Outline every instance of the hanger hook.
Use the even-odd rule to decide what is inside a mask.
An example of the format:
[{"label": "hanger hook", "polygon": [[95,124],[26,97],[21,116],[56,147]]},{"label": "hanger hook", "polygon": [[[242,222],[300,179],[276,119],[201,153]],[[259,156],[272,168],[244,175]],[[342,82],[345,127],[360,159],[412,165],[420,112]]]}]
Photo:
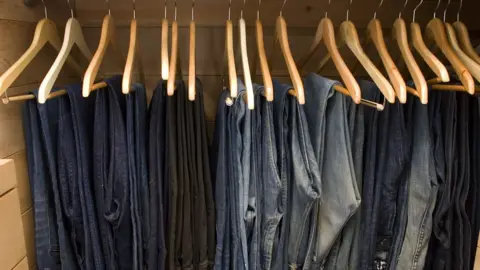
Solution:
[{"label": "hanger hook", "polygon": [[166,20],[167,16],[167,0],[164,0],[164,17]]},{"label": "hanger hook", "polygon": [[283,10],[286,4],[287,0],[284,0],[284,1],[281,8],[280,12],[280,16],[284,15],[282,14],[283,12]]},{"label": "hanger hook", "polygon": [[105,0],[105,1],[107,5],[108,11],[108,15],[111,15],[111,12],[109,0]]},{"label": "hanger hook", "polygon": [[67,2],[71,12],[71,18],[74,18],[74,14],[73,9],[71,5],[70,0],[67,0]]},{"label": "hanger hook", "polygon": [[413,15],[412,22],[415,22],[416,14],[417,9],[422,5],[424,0],[421,0],[418,5],[417,5],[413,11]]},{"label": "hanger hook", "polygon": [[325,18],[329,17],[328,16],[328,7],[330,6],[331,2],[331,0],[328,0],[328,4],[325,14]]},{"label": "hanger hook", "polygon": [[434,12],[433,17],[436,18],[436,13],[440,5],[441,1],[442,0],[438,0],[438,2]]},{"label": "hanger hook", "polygon": [[450,5],[451,1],[452,0],[448,0],[447,4],[444,11],[443,20],[444,24],[446,21],[446,17],[447,11]]},{"label": "hanger hook", "polygon": [[241,11],[241,18],[243,18],[243,14],[246,3],[246,0],[243,0],[243,5]]},{"label": "hanger hook", "polygon": [[228,20],[231,20],[231,12],[232,0],[229,0],[228,15]]},{"label": "hanger hook", "polygon": [[350,0],[346,15],[346,21],[349,21],[349,18],[350,8],[352,4],[353,0]]},{"label": "hanger hook", "polygon": [[192,0],[191,13],[192,21],[194,21],[194,14],[195,0]]},{"label": "hanger hook", "polygon": [[133,0],[133,19],[136,19],[136,0]]},{"label": "hanger hook", "polygon": [[377,15],[377,13],[383,4],[384,0],[381,0],[374,14],[373,19],[376,19]]},{"label": "hanger hook", "polygon": [[260,14],[261,0],[259,0],[258,3],[257,16],[257,20],[261,19],[260,18]]},{"label": "hanger hook", "polygon": [[463,0],[460,0],[459,8],[457,14],[457,21],[460,21],[460,15],[463,5]]},{"label": "hanger hook", "polygon": [[402,13],[405,9],[409,1],[410,0],[406,0],[399,14],[399,18],[403,17],[402,16]]},{"label": "hanger hook", "polygon": [[42,4],[44,8],[45,18],[48,19],[48,14],[46,5],[44,1],[45,0],[41,0]]},{"label": "hanger hook", "polygon": [[174,19],[176,22],[177,18],[177,0],[175,0],[174,3]]}]

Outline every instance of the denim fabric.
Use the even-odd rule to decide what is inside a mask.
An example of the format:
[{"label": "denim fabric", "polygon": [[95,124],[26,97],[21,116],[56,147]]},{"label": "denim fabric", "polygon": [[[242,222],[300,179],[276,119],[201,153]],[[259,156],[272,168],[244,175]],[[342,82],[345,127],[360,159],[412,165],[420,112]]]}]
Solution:
[{"label": "denim fabric", "polygon": [[[295,97],[288,94],[291,87],[274,82],[275,93],[274,104],[274,115],[278,124],[277,128],[282,128],[276,134],[284,132],[281,136],[279,148],[285,148],[279,151],[282,159],[284,153],[291,158],[286,164],[290,168],[285,168],[286,172],[287,186],[287,209],[285,217],[289,227],[285,229],[289,234],[286,241],[287,255],[287,265],[282,263],[278,268],[274,267],[274,269],[283,269],[287,266],[292,269],[302,268],[305,269],[310,269],[310,259],[313,254],[316,226],[316,216],[313,210],[316,202],[320,199],[321,191],[320,175],[308,131],[308,126],[303,107],[300,105]],[[288,125],[282,125],[285,120]],[[285,138],[285,143],[281,142]]]},{"label": "denim fabric", "polygon": [[277,253],[280,239],[281,224],[285,205],[281,205],[282,201],[285,196],[285,187],[280,178],[278,167],[278,161],[276,139],[274,129],[273,106],[272,102],[267,101],[264,95],[264,88],[260,86],[256,86],[256,96],[254,120],[254,133],[253,138],[256,143],[254,145],[257,158],[256,164],[258,176],[256,181],[257,185],[257,207],[258,211],[256,224],[260,224],[259,245],[258,255],[260,260],[258,267],[252,269],[272,269],[273,262],[282,259],[281,253]]},{"label": "denim fabric", "polygon": [[319,269],[323,264],[337,237],[341,232],[344,226],[360,205],[360,196],[357,185],[352,156],[351,143],[347,118],[347,109],[344,95],[335,91],[332,87],[338,83],[314,74],[310,74],[304,79],[305,93],[307,102],[304,106],[313,148],[321,174],[323,198],[316,204],[317,232],[315,243],[315,251],[312,260],[312,264],[315,269]]},{"label": "denim fabric", "polygon": [[214,269],[219,270],[230,269],[230,248],[229,241],[230,237],[229,232],[230,220],[229,216],[231,211],[231,203],[229,191],[229,185],[226,183],[231,183],[230,172],[230,160],[229,147],[230,130],[228,124],[231,107],[227,106],[227,99],[230,99],[228,91],[222,91],[219,98],[217,107],[215,128],[210,153],[212,168],[212,180],[214,184],[216,215],[216,248]]},{"label": "denim fabric", "polygon": [[[32,192],[34,212],[35,242],[35,248],[37,259],[37,267],[40,269],[62,269],[62,261],[69,266],[73,266],[64,259],[73,259],[71,252],[66,256],[61,253],[60,248],[59,233],[64,233],[63,216],[57,217],[57,208],[59,199],[58,188],[54,188],[57,173],[55,155],[57,133],[53,132],[50,137],[51,131],[57,130],[57,121],[47,121],[58,116],[58,99],[49,100],[44,104],[38,104],[36,99],[34,100],[26,101],[23,110],[23,120],[30,186]],[[62,235],[62,244],[64,244],[65,235]],[[56,221],[61,221],[60,226]],[[66,248],[61,252],[66,252]],[[35,95],[39,92],[35,91]]]},{"label": "denim fabric", "polygon": [[455,147],[457,132],[457,104],[456,93],[449,92],[449,93],[432,92],[429,98],[429,119],[432,123],[432,131],[435,148],[434,152],[435,156],[435,164],[439,186],[436,205],[433,216],[433,234],[430,242],[425,265],[425,269],[433,269],[437,270],[449,269],[453,269],[451,253],[450,249],[452,236],[453,211],[451,211],[453,183],[453,179],[456,175],[457,156]]},{"label": "denim fabric", "polygon": [[[197,78],[196,83],[196,99],[190,104],[193,106],[190,117],[193,119],[193,128],[192,133],[194,139],[191,142],[196,146],[193,150],[192,157],[196,157],[194,167],[196,172],[198,191],[193,197],[192,206],[198,208],[192,211],[195,218],[193,235],[198,243],[198,257],[194,257],[194,265],[198,265],[198,269],[212,269],[215,258],[215,213],[212,186],[212,178],[210,168],[210,163],[208,153],[208,142],[205,117],[203,95],[203,88],[201,82]],[[199,229],[196,233],[195,229]]]},{"label": "denim fabric", "polygon": [[126,100],[126,131],[127,135],[130,181],[129,185],[132,219],[133,241],[133,262],[132,269],[143,269],[143,266],[146,262],[143,255],[148,249],[147,241],[149,233],[150,222],[149,215],[149,208],[148,204],[149,200],[148,177],[146,155],[146,144],[147,140],[146,131],[147,113],[146,92],[144,86],[140,84],[133,84],[131,93],[125,96]]},{"label": "denim fabric", "polygon": [[232,162],[229,164],[232,169],[232,181],[230,187],[230,198],[232,201],[232,208],[230,209],[232,246],[232,269],[248,269],[249,265],[248,254],[247,231],[245,219],[247,214],[249,199],[249,188],[251,176],[251,151],[252,147],[251,124],[251,116],[252,112],[248,109],[244,100],[244,94],[246,96],[245,87],[240,79],[238,81],[238,97],[235,99],[231,109],[231,121],[229,122],[231,131],[231,139],[230,150],[232,157]]},{"label": "denim fabric", "polygon": [[432,231],[433,212],[436,202],[438,186],[434,157],[434,149],[431,137],[430,126],[428,112],[428,107],[420,103],[419,99],[410,97],[406,106],[410,114],[412,129],[413,129],[412,140],[412,147],[411,170],[409,181],[408,208],[408,222],[404,241],[398,261],[397,269],[423,269],[428,248],[428,245]]},{"label": "denim fabric", "polygon": [[[346,269],[357,269],[359,254],[359,249],[361,212],[361,208],[360,206],[347,223],[340,236],[331,250],[325,266],[326,269],[337,269],[341,270]],[[353,163],[358,190],[362,190],[363,184],[364,149],[365,139],[365,110],[369,110],[371,109],[361,104],[359,105],[355,104],[351,99],[347,98],[346,102],[348,117],[348,125],[351,142]],[[368,95],[368,88],[362,89],[363,93]]]},{"label": "denim fabric", "polygon": [[[69,99],[59,99],[58,143],[58,150],[57,148],[60,191],[65,215],[70,223],[68,227],[71,235],[71,239],[77,258],[78,263],[82,269],[104,269],[105,267],[100,241],[101,236],[99,232],[94,200],[92,178],[92,143],[93,127],[87,124],[92,122],[94,117],[95,97],[84,99],[81,94],[81,84],[66,86]],[[74,168],[72,164],[76,164],[78,168]]]},{"label": "denim fabric", "polygon": [[164,184],[166,181],[166,153],[167,149],[166,142],[166,93],[165,82],[160,81],[154,91],[149,110],[149,202],[150,232],[148,238],[148,242],[147,265],[148,269],[161,270],[165,269],[166,252],[165,233],[165,221],[167,217],[164,210],[166,206],[164,203]]},{"label": "denim fabric", "polygon": [[[457,146],[457,174],[454,178],[453,199],[453,208],[454,216],[453,220],[452,249],[453,267],[460,269],[470,269],[470,262],[472,231],[471,225],[466,210],[466,202],[470,186],[470,178],[471,168],[470,159],[471,147],[469,138],[471,135],[471,124],[470,117],[471,103],[469,102],[471,98],[467,93],[457,93],[457,138],[456,142]],[[479,234],[478,231],[474,233]]]},{"label": "denim fabric", "polygon": [[106,89],[95,91],[96,101],[94,128],[94,177],[97,213],[102,239],[102,246],[106,264],[108,269],[132,269],[133,263],[133,237],[132,216],[129,185],[130,171],[128,164],[128,147],[125,120],[126,100],[121,91],[121,77],[114,77],[106,81],[108,85]]},{"label": "denim fabric", "polygon": [[469,262],[467,269],[471,269],[474,267],[478,240],[478,233],[480,230],[479,215],[478,211],[479,207],[480,184],[477,180],[480,176],[480,142],[476,139],[480,137],[480,116],[478,99],[469,99],[470,103],[470,114],[471,128],[469,140],[471,147],[470,156],[471,154],[470,168],[471,168],[469,193],[467,199],[466,208],[471,226],[472,235],[471,236],[471,252]]}]

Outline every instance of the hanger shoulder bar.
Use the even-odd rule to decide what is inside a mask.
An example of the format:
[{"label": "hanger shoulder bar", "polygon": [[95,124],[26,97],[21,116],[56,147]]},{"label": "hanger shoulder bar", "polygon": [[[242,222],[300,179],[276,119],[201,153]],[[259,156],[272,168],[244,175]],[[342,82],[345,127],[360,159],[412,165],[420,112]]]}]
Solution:
[{"label": "hanger shoulder bar", "polygon": [[454,27],[459,38],[461,47],[466,54],[473,60],[478,64],[480,64],[480,57],[473,47],[472,43],[471,43],[469,35],[468,30],[464,23],[463,23],[459,21],[453,23],[453,27]]},{"label": "hanger shoulder bar", "polygon": [[191,101],[195,100],[196,92],[196,26],[194,21],[193,20],[190,22],[189,33],[189,69],[188,86],[189,100]]},{"label": "hanger shoulder bar", "polygon": [[174,94],[175,88],[176,72],[177,68],[178,50],[178,24],[176,20],[175,19],[172,23],[172,31],[171,52],[171,56],[169,70],[169,76],[167,82],[167,93],[170,97]]},{"label": "hanger shoulder bar", "polygon": [[226,25],[226,33],[225,50],[227,65],[229,80],[230,93],[231,97],[235,98],[238,94],[237,75],[235,63],[235,59],[233,45],[233,25],[231,20],[227,20]]}]

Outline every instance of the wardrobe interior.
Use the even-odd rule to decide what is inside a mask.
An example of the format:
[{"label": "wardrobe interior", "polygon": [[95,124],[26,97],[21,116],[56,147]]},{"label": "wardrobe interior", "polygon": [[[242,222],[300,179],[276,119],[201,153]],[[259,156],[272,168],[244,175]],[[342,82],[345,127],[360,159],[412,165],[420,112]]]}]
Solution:
[{"label": "wardrobe interior", "polygon": [[[116,23],[116,41],[120,52],[126,56],[129,44],[130,22],[134,13],[138,22],[139,54],[146,78],[146,87],[149,98],[161,77],[161,21],[164,17],[166,3],[166,16],[170,23],[176,18],[179,25],[178,48],[181,76],[188,77],[189,25],[192,18],[192,0],[178,0],[175,16],[175,0],[138,0],[134,2],[127,0],[70,0],[70,4],[65,0],[45,0],[46,11],[49,19],[53,19],[62,37],[65,24],[72,12],[82,25],[82,29],[90,49],[94,52],[99,42],[103,17],[110,12]],[[19,199],[26,253],[26,257],[17,252],[22,244],[14,248],[0,245],[0,269],[11,269],[23,262],[25,269],[35,268],[34,232],[33,215],[27,169],[22,119],[22,102],[11,102],[7,104],[0,104],[0,159],[13,159],[13,163],[5,161],[0,162],[0,196],[9,190],[1,190],[3,178],[16,173],[16,188]],[[208,122],[209,136],[213,132],[217,100],[223,84],[223,74],[227,75],[224,62],[225,39],[225,22],[229,15],[229,0],[195,0],[193,7],[194,19],[196,23],[196,76],[202,81],[206,118]],[[350,0],[319,0],[289,0],[282,12],[288,27],[288,37],[294,58],[298,62],[309,49],[319,21],[327,13],[337,28],[344,19],[349,8],[349,18],[357,27],[360,37],[364,36],[366,27],[377,9],[380,0],[354,0],[350,5]],[[45,9],[41,0],[2,0],[0,4],[0,74],[6,71],[25,51],[31,43],[37,22],[45,17]],[[264,25],[265,48],[270,61],[272,77],[286,82],[290,81],[287,69],[278,45],[274,45],[274,26],[284,0],[263,0],[259,13],[257,0],[247,0],[244,7],[242,0],[233,0],[231,4],[231,17],[235,28],[243,8],[243,16],[248,26],[248,49],[250,65],[256,68],[254,81],[261,82],[260,64],[257,58],[254,25],[258,14]],[[55,51],[47,46],[12,85],[5,95],[21,94],[37,88],[56,57]],[[395,20],[401,10],[406,21],[411,21],[414,9],[418,1],[410,0],[405,9],[403,0],[385,0],[376,13],[384,29],[387,40],[391,41],[389,34]],[[473,45],[477,47],[480,43],[480,20],[477,0],[465,0],[459,17],[467,25]],[[123,64],[112,51],[107,51],[99,75],[106,77],[123,72]],[[416,20],[423,27],[432,19],[437,0],[426,0],[416,14]],[[57,81],[58,85],[81,81],[66,64]],[[446,15],[447,21],[456,21],[460,0],[452,0]],[[16,223],[9,224],[4,217],[0,217],[0,231],[20,229]],[[332,63],[320,73],[324,77],[334,78],[338,76]],[[312,71],[325,52],[323,47],[305,69]],[[342,51],[347,64],[354,66],[354,56],[345,47]],[[359,64],[354,70],[355,77],[366,77],[366,73]],[[447,0],[442,2],[435,16],[443,18]],[[238,30],[234,28],[234,43],[236,47],[236,56],[239,60]],[[381,63],[372,45],[368,54],[381,67]],[[84,58],[76,57],[85,67],[89,64]],[[241,68],[237,67],[237,72],[241,75]],[[1,212],[9,205],[0,207]],[[226,75],[224,83],[229,83]]]}]

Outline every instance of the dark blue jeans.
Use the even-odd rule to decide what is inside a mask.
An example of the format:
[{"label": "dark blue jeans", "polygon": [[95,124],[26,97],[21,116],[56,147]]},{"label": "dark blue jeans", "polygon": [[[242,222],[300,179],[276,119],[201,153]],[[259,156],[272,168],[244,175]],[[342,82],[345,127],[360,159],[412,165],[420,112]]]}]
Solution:
[{"label": "dark blue jeans", "polygon": [[166,91],[165,82],[160,81],[154,91],[149,110],[150,117],[149,130],[149,200],[150,226],[150,233],[147,239],[148,243],[148,248],[147,263],[148,269],[165,269],[166,256],[165,233],[166,217],[165,210],[168,205],[164,203],[166,194],[165,186],[166,180],[166,154],[167,150],[166,139]]},{"label": "dark blue jeans", "polygon": [[96,102],[95,107],[94,132],[94,178],[97,216],[102,237],[102,246],[106,264],[108,269],[132,269],[134,261],[133,246],[137,245],[133,236],[132,214],[130,196],[130,181],[131,171],[129,167],[128,148],[125,113],[126,109],[126,99],[121,92],[121,77],[114,77],[106,81],[108,85],[106,89],[95,91]]},{"label": "dark blue jeans", "polygon": [[302,107],[294,96],[287,94],[291,87],[274,81],[275,95],[273,105],[275,132],[277,136],[277,146],[279,157],[281,179],[286,187],[286,192],[279,205],[286,208],[284,216],[285,223],[280,230],[280,242],[276,252],[281,252],[277,258],[285,258],[284,260],[278,259],[274,264],[273,269],[301,268],[309,269],[313,255],[315,235],[317,228],[314,207],[321,195],[321,189],[320,174],[310,139],[306,117]]},{"label": "dark blue jeans", "polygon": [[148,250],[148,243],[150,228],[150,216],[148,180],[148,176],[146,154],[147,131],[146,127],[147,117],[147,105],[145,88],[140,84],[133,84],[131,94],[125,96],[126,100],[126,128],[128,147],[129,169],[129,185],[132,216],[133,242],[133,262],[132,269],[142,269],[147,262],[144,257]]},{"label": "dark blue jeans", "polygon": [[231,254],[230,253],[230,220],[229,218],[231,206],[231,201],[227,184],[231,180],[230,173],[230,155],[228,150],[230,130],[228,124],[231,107],[227,106],[227,99],[230,99],[228,91],[222,91],[219,98],[217,107],[215,128],[212,145],[210,151],[212,178],[214,188],[216,208],[216,248],[214,269],[220,270],[223,269],[230,269]]}]

